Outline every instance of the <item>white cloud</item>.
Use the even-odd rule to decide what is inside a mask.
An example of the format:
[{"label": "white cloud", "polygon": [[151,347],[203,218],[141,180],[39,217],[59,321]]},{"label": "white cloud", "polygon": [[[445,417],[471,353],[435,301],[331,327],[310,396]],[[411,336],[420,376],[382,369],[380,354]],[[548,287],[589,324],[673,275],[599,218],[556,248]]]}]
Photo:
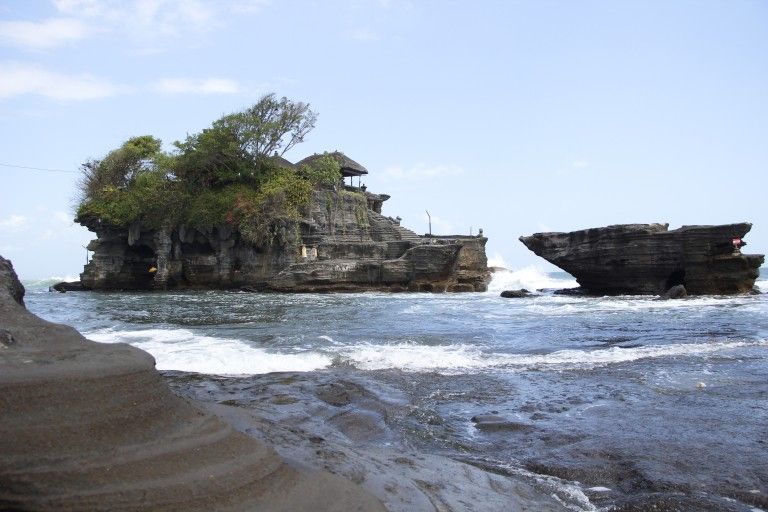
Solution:
[{"label": "white cloud", "polygon": [[6,21],[0,22],[0,42],[32,49],[47,49],[52,48],[87,37],[88,31],[86,24],[79,19],[69,18],[52,18],[41,22],[19,21]]},{"label": "white cloud", "polygon": [[229,0],[225,1],[193,0],[52,0],[59,16],[41,21],[16,20],[0,22],[0,44],[9,44],[34,49],[50,49],[72,41],[80,40],[95,34],[116,36],[130,45],[129,52],[143,54],[162,52],[171,40],[185,39],[189,46],[199,46],[203,35],[226,25],[227,21],[239,17],[256,14],[269,4],[271,0]]},{"label": "white cloud", "polygon": [[577,160],[572,163],[572,167],[576,169],[581,169],[585,168],[589,166],[589,162],[588,162],[584,160]]},{"label": "white cloud", "polygon": [[369,28],[362,27],[360,28],[354,29],[348,32],[349,38],[356,41],[368,43],[377,41],[379,38],[378,34]]},{"label": "white cloud", "polygon": [[77,15],[81,15],[87,17],[104,16],[113,9],[108,0],[54,0],[54,4],[58,11],[66,14]]},{"label": "white cloud", "polygon": [[408,180],[421,180],[449,176],[455,176],[464,173],[462,168],[455,165],[430,165],[422,163],[418,163],[407,168],[403,166],[391,166],[383,170],[381,174],[385,179]]},{"label": "white cloud", "polygon": [[0,231],[16,231],[22,228],[27,224],[28,220],[25,216],[16,214],[12,214],[5,218],[0,218]]},{"label": "white cloud", "polygon": [[42,214],[38,229],[45,228],[41,233],[39,237],[40,240],[68,239],[80,231],[79,225],[74,222],[72,215],[60,210],[49,213],[51,215]]},{"label": "white cloud", "polygon": [[235,2],[232,7],[233,11],[243,13],[257,13],[270,4],[272,0],[240,0]]},{"label": "white cloud", "polygon": [[186,93],[201,94],[234,94],[240,92],[241,89],[238,83],[232,80],[220,78],[211,78],[198,80],[182,78],[168,78],[158,81],[155,85],[155,89],[160,92],[172,94]]},{"label": "white cloud", "polygon": [[61,14],[86,19],[108,30],[117,31],[145,43],[150,41],[154,42],[165,37],[175,37],[190,33],[196,37],[201,33],[220,26],[222,18],[233,11],[242,12],[256,12],[258,7],[265,5],[265,1],[251,0],[243,0],[236,2],[209,2],[197,0],[55,0],[54,4]]},{"label": "white cloud", "polygon": [[0,63],[0,99],[29,94],[38,95],[57,100],[70,100],[74,101],[104,98],[114,96],[126,90],[126,88],[87,74],[70,75],[53,72],[34,66],[16,63]]},{"label": "white cloud", "polygon": [[69,226],[74,223],[73,216],[63,211],[55,211],[52,216],[54,221]]}]

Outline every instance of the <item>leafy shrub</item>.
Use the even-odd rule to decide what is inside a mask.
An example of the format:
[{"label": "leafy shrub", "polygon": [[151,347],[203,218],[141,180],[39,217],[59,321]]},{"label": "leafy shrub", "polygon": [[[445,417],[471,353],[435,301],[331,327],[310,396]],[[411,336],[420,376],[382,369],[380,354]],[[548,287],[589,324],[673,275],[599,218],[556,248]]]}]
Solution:
[{"label": "leafy shrub", "polygon": [[342,179],[340,162],[330,154],[326,153],[319,158],[313,161],[311,165],[302,165],[298,172],[313,184],[324,187],[331,187],[337,185]]},{"label": "leafy shrub", "polygon": [[188,136],[184,142],[175,142],[175,153],[161,152],[161,141],[151,136],[133,137],[100,160],[90,160],[82,165],[81,196],[76,218],[83,224],[99,222],[118,227],[126,227],[137,222],[149,228],[172,228],[182,223],[204,231],[224,223],[237,227],[244,238],[260,246],[291,244],[297,240],[299,222],[311,199],[313,186],[332,186],[340,180],[339,163],[331,157],[321,159],[317,165],[299,171],[281,166],[268,156],[283,152],[299,142],[314,125],[316,115],[308,105],[266,95],[255,105],[242,112],[224,116],[202,132]]},{"label": "leafy shrub", "polygon": [[131,185],[140,172],[155,169],[154,159],[160,155],[161,141],[149,135],[130,138],[117,149],[110,152],[101,160],[89,160],[81,166],[83,173],[79,182],[81,200],[85,201],[95,198],[107,187],[123,188]]},{"label": "leafy shrub", "polygon": [[259,246],[279,245],[283,246],[295,243],[298,239],[298,227],[302,214],[310,202],[313,187],[307,180],[301,177],[294,171],[283,168],[273,173],[262,185],[256,198],[252,201],[246,202],[241,199],[237,204],[240,218],[239,231],[245,239]]}]

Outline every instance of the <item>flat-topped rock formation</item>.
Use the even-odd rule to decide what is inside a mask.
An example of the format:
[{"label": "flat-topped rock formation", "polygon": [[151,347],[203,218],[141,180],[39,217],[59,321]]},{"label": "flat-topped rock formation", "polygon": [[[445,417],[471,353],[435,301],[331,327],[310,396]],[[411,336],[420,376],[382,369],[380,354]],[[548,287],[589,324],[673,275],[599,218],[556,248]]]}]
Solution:
[{"label": "flat-topped rock formation", "polygon": [[619,225],[568,232],[537,233],[519,238],[530,250],[574,276],[583,289],[592,294],[663,294],[675,285],[683,285],[689,295],[751,293],[765,256],[742,254],[740,248],[744,245],[743,238],[751,228],[749,222],[714,226],[686,226],[670,231],[667,224],[641,224]]},{"label": "flat-topped rock formation", "polygon": [[71,327],[45,322],[23,308],[23,291],[9,262],[0,257],[0,510],[69,511],[109,510],[114,511],[384,511],[380,502],[351,482],[321,471],[298,470],[276,454],[272,448],[237,431],[217,417],[172,394],[156,370],[151,355],[125,344],[100,344],[86,340]]},{"label": "flat-topped rock formation", "polygon": [[99,237],[87,247],[95,253],[81,275],[82,287],[95,290],[204,289],[246,289],[294,292],[383,290],[392,291],[470,292],[486,290],[490,278],[485,251],[487,238],[480,236],[421,236],[399,225],[401,220],[381,215],[382,203],[390,197],[347,186],[336,190],[315,189],[308,211],[300,221],[298,240],[292,245],[260,247],[248,241],[232,226],[225,224],[203,231],[182,225],[167,229],[152,229],[136,224],[126,228],[107,225],[94,218],[77,219]]}]

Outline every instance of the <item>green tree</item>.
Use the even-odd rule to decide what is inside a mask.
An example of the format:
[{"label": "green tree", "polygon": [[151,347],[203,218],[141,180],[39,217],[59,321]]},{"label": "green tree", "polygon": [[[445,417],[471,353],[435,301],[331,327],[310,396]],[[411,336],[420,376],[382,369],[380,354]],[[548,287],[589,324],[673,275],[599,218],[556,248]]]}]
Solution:
[{"label": "green tree", "polygon": [[318,115],[310,109],[310,105],[302,102],[294,102],[284,97],[279,99],[272,93],[264,96],[254,105],[241,112],[231,114],[220,119],[217,123],[227,127],[235,134],[240,144],[243,153],[257,159],[275,154],[282,155],[297,144],[303,142],[305,136],[314,128]]},{"label": "green tree", "polygon": [[101,160],[88,160],[81,167],[83,172],[79,185],[82,200],[87,200],[96,197],[107,187],[124,188],[132,184],[141,172],[155,169],[155,161],[161,154],[161,141],[149,135],[130,138],[117,149],[110,152]]},{"label": "green tree", "polygon": [[321,157],[316,159],[309,165],[302,165],[299,170],[299,174],[313,184],[327,187],[331,187],[339,183],[341,179],[341,167],[339,161],[330,154],[325,152]]},{"label": "green tree", "polygon": [[175,142],[178,152],[174,173],[192,187],[217,187],[239,182],[251,182],[258,184],[265,172],[263,168],[268,157],[274,154],[282,154],[303,140],[307,133],[314,127],[317,116],[306,103],[291,101],[284,97],[277,99],[273,93],[264,96],[254,105],[243,111],[224,116],[212,123],[211,127],[189,137],[183,142]]},{"label": "green tree", "polygon": [[239,142],[234,134],[230,129],[215,122],[211,128],[205,129],[201,132],[187,137],[185,141],[175,143],[178,153],[173,169],[174,175],[188,185],[191,189],[216,187],[240,181],[245,176],[253,174],[255,167],[254,163],[242,153]]}]

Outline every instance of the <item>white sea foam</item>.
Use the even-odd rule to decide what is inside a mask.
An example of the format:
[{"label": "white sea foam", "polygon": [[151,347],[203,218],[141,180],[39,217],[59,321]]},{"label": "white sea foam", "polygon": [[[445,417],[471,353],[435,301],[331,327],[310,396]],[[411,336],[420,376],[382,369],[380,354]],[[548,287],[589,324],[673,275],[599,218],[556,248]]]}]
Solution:
[{"label": "white sea foam", "polygon": [[508,266],[504,258],[499,252],[495,252],[495,253],[488,257],[488,261],[487,263],[489,267],[496,267],[507,268]]},{"label": "white sea foam", "polygon": [[40,288],[44,288],[47,290],[48,287],[61,282],[70,282],[79,280],[79,276],[69,274],[65,276],[53,276],[48,278],[36,279],[21,279],[21,283],[28,289]]},{"label": "white sea foam", "polygon": [[755,284],[763,294],[768,293],[768,279],[762,279],[757,281],[756,280]]},{"label": "white sea foam", "polygon": [[526,480],[531,480],[535,482],[537,487],[550,492],[552,497],[562,505],[565,510],[577,512],[594,512],[598,510],[580,488],[576,483],[565,480],[552,476],[534,473],[507,463],[497,463],[497,465],[504,468],[510,473]]},{"label": "white sea foam", "polygon": [[480,369],[537,370],[552,370],[587,369],[651,358],[683,356],[702,356],[743,347],[768,345],[766,340],[755,342],[736,341],[663,345],[628,348],[615,347],[586,350],[562,350],[544,354],[487,352],[476,346],[464,345],[430,346],[405,343],[392,345],[366,343],[301,352],[276,352],[253,346],[241,340],[198,335],[187,329],[152,329],[124,331],[105,329],[86,333],[89,339],[106,343],[125,342],[147,351],[155,357],[158,369],[229,375],[266,373],[281,371],[311,371],[327,367],[337,360],[365,370],[398,369],[406,371],[433,371],[450,374]]},{"label": "white sea foam", "polygon": [[537,267],[530,266],[515,270],[499,270],[494,273],[488,288],[488,292],[498,293],[505,290],[520,289],[524,288],[530,291],[545,288],[570,288],[579,286],[575,279],[565,279],[553,277],[549,275]]},{"label": "white sea foam", "polygon": [[730,350],[743,347],[768,345],[767,340],[756,342],[724,342],[677,344],[628,348],[612,347],[604,349],[582,350],[563,350],[545,354],[522,354],[486,353],[478,348],[464,345],[438,346],[428,346],[407,344],[391,345],[377,345],[369,344],[350,347],[341,352],[342,357],[356,367],[367,370],[374,370],[394,368],[410,371],[436,371],[450,373],[494,367],[525,370],[531,369],[548,370],[587,369],[651,358],[682,356],[703,356],[717,352]]},{"label": "white sea foam", "polygon": [[129,331],[120,331],[107,329],[86,333],[86,337],[95,341],[110,343],[124,342],[133,345],[150,353],[155,359],[158,370],[177,370],[211,374],[231,375],[248,374],[257,374],[282,371],[309,371],[324,368],[331,364],[332,358],[325,354],[314,352],[290,353],[275,353],[252,346],[240,340],[196,335],[191,331],[184,329],[153,329]]}]

